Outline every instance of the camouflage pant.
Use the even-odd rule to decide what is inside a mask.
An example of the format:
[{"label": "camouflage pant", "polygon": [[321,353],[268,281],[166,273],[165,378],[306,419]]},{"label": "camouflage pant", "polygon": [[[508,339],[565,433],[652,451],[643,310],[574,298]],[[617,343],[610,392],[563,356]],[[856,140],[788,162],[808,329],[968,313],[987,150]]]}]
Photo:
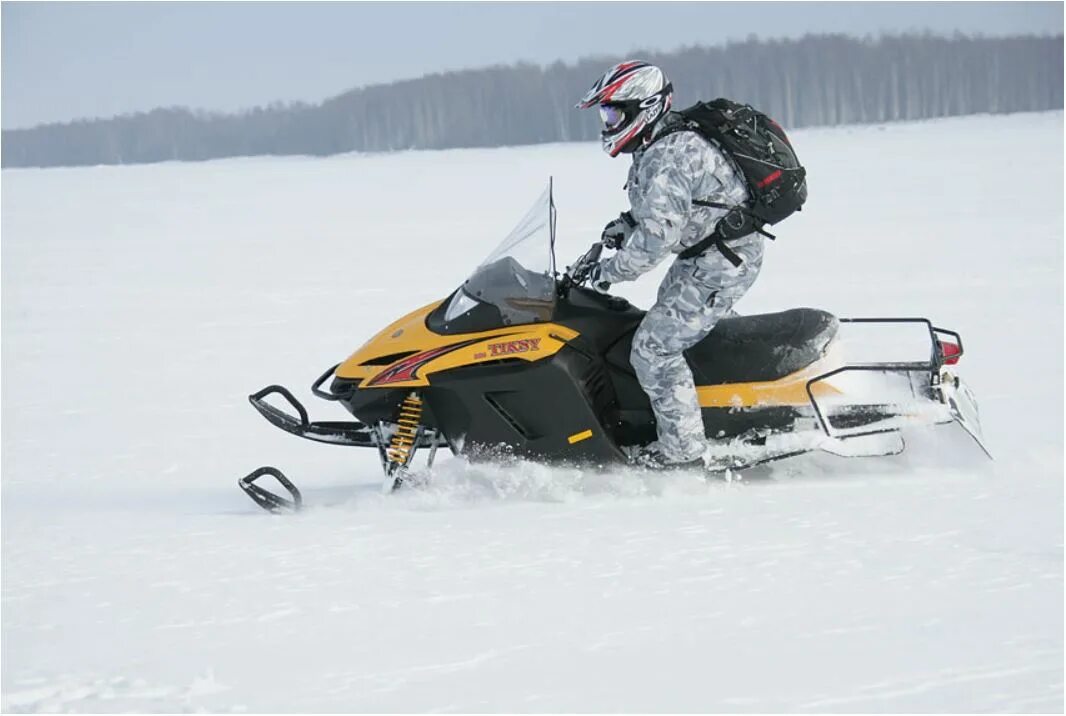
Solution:
[{"label": "camouflage pant", "polygon": [[675,261],[659,289],[657,302],[648,312],[635,333],[630,359],[641,386],[649,397],[656,417],[659,446],[666,459],[671,462],[691,461],[700,457],[708,446],[692,373],[682,353],[703,339],[720,319],[733,313],[733,306],[747,291],[758,276],[763,256],[763,237],[752,235],[731,243],[731,248],[744,260],[740,267],[734,267],[720,252],[713,248],[698,258]]}]

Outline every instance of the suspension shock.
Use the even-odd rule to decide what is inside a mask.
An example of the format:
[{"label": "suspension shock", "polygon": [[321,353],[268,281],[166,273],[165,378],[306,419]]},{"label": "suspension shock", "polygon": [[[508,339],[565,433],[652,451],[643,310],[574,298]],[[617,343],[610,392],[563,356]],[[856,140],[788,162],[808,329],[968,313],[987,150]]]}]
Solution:
[{"label": "suspension shock", "polygon": [[386,453],[390,467],[394,470],[406,467],[411,460],[419,434],[423,406],[423,402],[417,393],[413,392],[406,396],[401,404],[396,428],[390,440]]}]

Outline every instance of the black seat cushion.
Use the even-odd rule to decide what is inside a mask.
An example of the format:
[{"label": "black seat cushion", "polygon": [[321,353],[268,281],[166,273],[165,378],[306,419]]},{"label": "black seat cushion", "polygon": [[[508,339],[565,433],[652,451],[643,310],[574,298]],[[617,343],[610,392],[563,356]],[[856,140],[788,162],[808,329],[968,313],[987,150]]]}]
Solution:
[{"label": "black seat cushion", "polygon": [[712,385],[741,382],[758,382],[776,380],[806,367],[821,357],[836,334],[839,326],[838,320],[828,312],[807,308],[798,308],[777,313],[753,315],[722,319],[705,339],[686,352],[697,385]]},{"label": "black seat cushion", "polygon": [[[839,323],[833,315],[817,309],[799,308],[777,313],[753,315],[722,319],[705,339],[685,353],[697,385],[717,385],[731,383],[773,381],[806,367],[821,357],[837,333]],[[607,362],[628,373],[633,373],[629,358],[635,325],[607,351]]]}]

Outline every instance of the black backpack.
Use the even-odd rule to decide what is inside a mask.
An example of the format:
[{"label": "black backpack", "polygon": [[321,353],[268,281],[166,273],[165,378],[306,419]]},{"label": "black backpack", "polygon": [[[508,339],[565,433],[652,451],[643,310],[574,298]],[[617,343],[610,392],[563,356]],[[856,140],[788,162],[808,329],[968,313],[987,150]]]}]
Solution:
[{"label": "black backpack", "polygon": [[807,197],[806,172],[799,162],[792,146],[783,129],[774,120],[750,106],[719,98],[707,103],[701,102],[679,112],[684,121],[662,133],[656,140],[679,131],[695,131],[726,152],[743,174],[751,200],[741,206],[731,206],[709,201],[694,200],[693,204],[730,210],[719,222],[711,235],[680,253],[681,258],[691,258],[701,254],[714,244],[733,265],[739,266],[742,260],[726,245],[725,241],[758,232],[772,239],[776,237],[765,230],[763,226],[776,224],[802,208]]}]

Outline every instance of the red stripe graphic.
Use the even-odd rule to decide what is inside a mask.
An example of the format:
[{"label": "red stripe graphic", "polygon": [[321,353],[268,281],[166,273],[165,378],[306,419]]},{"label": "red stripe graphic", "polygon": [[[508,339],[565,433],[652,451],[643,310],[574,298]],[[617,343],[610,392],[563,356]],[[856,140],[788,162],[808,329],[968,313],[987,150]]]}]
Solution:
[{"label": "red stripe graphic", "polygon": [[427,363],[441,356],[477,342],[482,339],[476,339],[433,349],[407,357],[392,365],[384,371],[376,376],[367,383],[366,387],[377,386],[400,382],[404,382],[418,379],[418,370]]},{"label": "red stripe graphic", "polygon": [[763,188],[776,181],[782,176],[782,172],[780,169],[775,171],[756,184],[759,188]]},{"label": "red stripe graphic", "polygon": [[645,127],[646,122],[641,122],[635,126],[622,138],[613,145],[614,148],[610,155],[612,157],[616,156],[627,143],[640,131]]},{"label": "red stripe graphic", "polygon": [[643,63],[634,62],[621,66],[616,72],[613,81],[600,91],[598,100],[601,104],[609,101],[631,75],[638,69],[644,66]]}]

